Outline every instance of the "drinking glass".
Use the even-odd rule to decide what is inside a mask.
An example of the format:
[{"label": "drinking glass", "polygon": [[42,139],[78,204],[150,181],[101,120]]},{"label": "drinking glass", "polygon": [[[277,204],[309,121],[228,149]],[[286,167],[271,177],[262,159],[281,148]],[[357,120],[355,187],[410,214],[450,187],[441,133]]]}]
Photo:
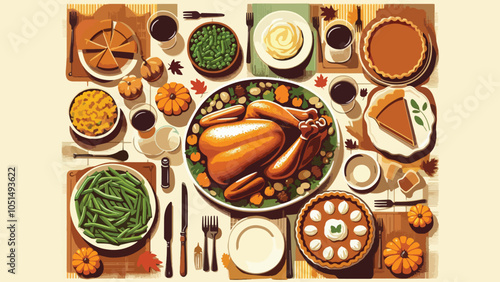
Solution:
[{"label": "drinking glass", "polygon": [[151,16],[148,20],[147,25],[148,31],[150,35],[159,45],[163,49],[171,49],[176,45],[179,24],[176,16],[172,12],[162,10],[157,12]]},{"label": "drinking glass", "polygon": [[327,44],[325,46],[325,57],[329,62],[338,63],[342,63],[346,62],[351,58],[352,52],[352,45],[354,41],[354,34],[352,25],[348,21],[340,19],[336,19],[328,24],[325,29],[325,33],[324,37]]},{"label": "drinking glass", "polygon": [[354,79],[348,76],[342,75],[343,76],[338,76],[331,81],[329,85],[329,93],[332,100],[332,106],[337,112],[344,113],[348,113],[354,108],[355,104],[355,99],[357,95],[358,91],[358,85]]}]

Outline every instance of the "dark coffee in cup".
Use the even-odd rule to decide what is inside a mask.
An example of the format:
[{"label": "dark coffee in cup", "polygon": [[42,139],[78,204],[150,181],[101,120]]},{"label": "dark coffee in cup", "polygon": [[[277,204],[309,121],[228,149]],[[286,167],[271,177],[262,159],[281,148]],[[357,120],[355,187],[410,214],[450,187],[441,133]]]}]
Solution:
[{"label": "dark coffee in cup", "polygon": [[330,96],[334,102],[341,105],[345,105],[350,103],[351,102],[355,99],[357,93],[356,88],[354,85],[347,81],[339,81],[332,86],[330,90]]},{"label": "dark coffee in cup", "polygon": [[338,24],[334,25],[327,31],[326,36],[326,41],[329,46],[335,49],[344,49],[348,47],[351,43],[353,39],[351,30],[346,26],[341,24]]},{"label": "dark coffee in cup", "polygon": [[160,15],[152,20],[149,27],[151,36],[158,41],[163,42],[168,41],[175,37],[177,33],[178,26],[176,21],[170,17],[166,15]]}]

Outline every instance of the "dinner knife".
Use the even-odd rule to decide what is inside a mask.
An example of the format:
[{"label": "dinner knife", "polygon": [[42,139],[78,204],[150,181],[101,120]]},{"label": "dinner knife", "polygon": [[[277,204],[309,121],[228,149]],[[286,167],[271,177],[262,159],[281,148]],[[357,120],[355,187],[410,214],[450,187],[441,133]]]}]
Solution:
[{"label": "dinner knife", "polygon": [[180,272],[181,276],[185,277],[187,273],[187,269],[186,246],[186,231],[188,224],[188,211],[187,200],[188,202],[187,188],[185,183],[182,183],[182,216],[181,239],[180,237],[181,243],[181,253]]},{"label": "dinner knife", "polygon": [[167,258],[166,263],[165,276],[168,278],[172,277],[173,273],[172,271],[171,254],[171,245],[170,247],[172,236],[172,203],[170,202],[165,210],[164,219],[164,239],[166,240],[167,244]]},{"label": "dinner knife", "polygon": [[293,278],[292,254],[292,250],[291,241],[292,239],[290,222],[285,214],[286,226],[286,237],[287,235],[286,242],[286,277],[289,278]]}]

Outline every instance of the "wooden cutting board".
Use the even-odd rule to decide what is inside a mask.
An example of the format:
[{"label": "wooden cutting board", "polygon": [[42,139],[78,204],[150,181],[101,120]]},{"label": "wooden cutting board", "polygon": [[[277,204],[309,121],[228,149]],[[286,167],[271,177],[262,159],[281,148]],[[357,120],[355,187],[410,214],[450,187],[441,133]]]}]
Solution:
[{"label": "wooden cutting board", "polygon": [[[124,278],[130,275],[144,275],[148,276],[149,272],[145,271],[142,266],[137,266],[137,261],[140,255],[146,251],[150,251],[150,238],[147,238],[143,245],[138,244],[137,247],[133,247],[132,250],[107,252],[103,251],[99,251],[102,266],[99,272],[101,278]],[[79,234],[73,225],[71,220],[70,209],[70,198],[75,185],[82,176],[93,167],[89,167],[81,170],[72,170],[67,173],[67,264],[67,274],[68,278],[77,278],[78,276],[72,266],[72,256],[79,248],[86,247],[91,247]],[[143,163],[128,163],[119,163],[130,167],[136,170],[144,176],[150,184],[154,192],[156,192],[156,167],[154,163],[147,162]],[[157,227],[154,222],[150,234],[154,234]]]},{"label": "wooden cutting board", "polygon": [[[76,11],[78,20],[75,30],[79,30],[77,25],[87,20],[98,20],[111,19],[115,21],[123,22],[131,28],[139,39],[142,55],[147,59],[150,55],[150,37],[147,28],[147,22],[150,16],[156,9],[156,5],[151,4],[147,4],[131,6],[123,4],[106,4],[96,8],[97,5],[89,4],[84,4],[78,5],[76,4],[70,7],[68,5],[67,38],[66,75],[67,79],[71,81],[90,81],[95,79],[87,73],[78,57],[77,46],[77,33],[75,33],[75,45],[73,49],[73,63],[71,67],[69,60],[71,37],[71,27],[69,24],[69,11]],[[71,76],[67,75],[71,72]]]}]

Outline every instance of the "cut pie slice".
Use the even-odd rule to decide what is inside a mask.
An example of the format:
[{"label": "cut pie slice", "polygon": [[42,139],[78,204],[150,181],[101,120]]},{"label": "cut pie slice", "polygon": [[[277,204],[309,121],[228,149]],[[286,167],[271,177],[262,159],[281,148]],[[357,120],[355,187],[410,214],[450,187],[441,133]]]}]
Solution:
[{"label": "cut pie slice", "polygon": [[112,30],[103,30],[103,34],[108,48],[110,47],[112,34]]},{"label": "cut pie slice", "polygon": [[110,70],[113,69],[118,68],[119,66],[114,57],[109,49],[106,49],[102,57],[97,66],[102,69]]},{"label": "cut pie slice", "polygon": [[408,107],[404,98],[404,89],[397,89],[393,92],[388,94],[382,98],[378,99],[374,105],[368,110],[368,116],[375,119],[380,126],[399,137],[411,146],[415,146],[416,142],[410,115],[409,114]]},{"label": "cut pie slice", "polygon": [[121,45],[110,49],[114,52],[131,53],[136,53],[137,51],[137,44],[135,41],[131,41]]},{"label": "cut pie slice", "polygon": [[128,39],[133,36],[133,31],[125,24],[121,22],[116,22],[115,28],[115,31],[117,31],[127,39]]},{"label": "cut pie slice", "polygon": [[101,52],[94,56],[89,60],[88,61],[89,65],[94,68],[97,68],[100,61],[104,54],[105,54],[106,50],[101,51]]},{"label": "cut pie slice", "polygon": [[99,50],[99,51],[103,50],[107,48],[106,46],[100,44],[88,39],[85,39],[85,49],[86,51],[93,50]]},{"label": "cut pie slice", "polygon": [[113,49],[123,44],[127,39],[120,33],[115,30],[112,35],[111,42],[110,40],[109,48]]}]

